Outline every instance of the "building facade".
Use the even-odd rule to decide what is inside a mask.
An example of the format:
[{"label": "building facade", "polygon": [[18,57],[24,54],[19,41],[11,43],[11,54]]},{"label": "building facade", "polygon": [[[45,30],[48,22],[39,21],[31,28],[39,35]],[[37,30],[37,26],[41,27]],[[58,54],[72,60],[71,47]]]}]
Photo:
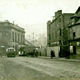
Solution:
[{"label": "building facade", "polygon": [[70,19],[69,26],[68,24],[69,37],[68,37],[70,45],[70,48],[72,48],[72,51],[74,55],[79,54],[80,54],[80,6],[75,13]]},{"label": "building facade", "polygon": [[70,17],[71,17],[75,14],[71,13],[62,13],[62,10],[57,10],[59,11],[55,12],[55,15],[52,21],[48,21],[47,24],[47,46],[52,47],[56,47],[57,45],[60,49],[61,52],[62,48],[61,46],[66,45],[67,45],[68,35],[68,30],[67,26],[69,22]]},{"label": "building facade", "polygon": [[4,46],[5,50],[7,47],[13,47],[17,50],[20,46],[21,48],[25,43],[25,32],[23,28],[19,27],[20,26],[13,24],[15,23],[11,23],[8,21],[3,21],[5,22],[0,22],[0,47],[3,46]]}]

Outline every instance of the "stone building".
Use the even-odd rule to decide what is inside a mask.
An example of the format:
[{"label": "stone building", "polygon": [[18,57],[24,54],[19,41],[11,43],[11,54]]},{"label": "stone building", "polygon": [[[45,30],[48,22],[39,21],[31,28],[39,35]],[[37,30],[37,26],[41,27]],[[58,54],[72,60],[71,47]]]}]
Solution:
[{"label": "stone building", "polygon": [[23,46],[25,43],[25,32],[23,28],[19,27],[19,26],[14,24],[14,23],[15,22],[11,23],[7,20],[6,21],[2,22],[4,21],[0,22],[0,50],[3,45],[5,49],[8,47],[14,47],[16,50],[16,52],[18,48]]},{"label": "stone building", "polygon": [[72,51],[74,55],[79,54],[80,54],[80,5],[79,7],[75,13],[70,19],[70,21],[68,25],[69,36],[70,50],[72,50]]},{"label": "stone building", "polygon": [[[67,26],[69,22],[70,17],[71,17],[75,14],[73,13],[62,13],[62,10],[57,10],[59,11],[55,12],[55,16],[54,16],[52,21],[48,21],[47,24],[47,46],[52,47],[60,48],[58,49],[59,51],[57,52],[62,51],[62,46],[67,45],[68,37],[68,30]],[[56,50],[57,50],[57,49],[56,48]]]}]

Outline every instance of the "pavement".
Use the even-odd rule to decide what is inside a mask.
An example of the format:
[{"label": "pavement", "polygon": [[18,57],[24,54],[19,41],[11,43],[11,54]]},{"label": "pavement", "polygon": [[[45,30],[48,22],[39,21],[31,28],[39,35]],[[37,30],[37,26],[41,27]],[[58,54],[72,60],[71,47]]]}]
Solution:
[{"label": "pavement", "polygon": [[[56,60],[67,61],[76,62],[80,62],[80,60],[76,59],[68,59],[56,57],[53,57],[52,59]],[[50,57],[46,56],[48,57],[44,56],[37,56],[40,58],[50,59],[52,58]]]}]

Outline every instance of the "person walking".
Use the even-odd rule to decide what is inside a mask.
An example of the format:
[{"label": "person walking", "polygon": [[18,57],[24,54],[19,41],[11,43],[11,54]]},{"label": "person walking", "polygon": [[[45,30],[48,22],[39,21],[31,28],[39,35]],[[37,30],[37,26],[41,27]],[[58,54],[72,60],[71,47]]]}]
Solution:
[{"label": "person walking", "polygon": [[51,60],[54,56],[55,58],[55,55],[54,50],[51,50]]}]

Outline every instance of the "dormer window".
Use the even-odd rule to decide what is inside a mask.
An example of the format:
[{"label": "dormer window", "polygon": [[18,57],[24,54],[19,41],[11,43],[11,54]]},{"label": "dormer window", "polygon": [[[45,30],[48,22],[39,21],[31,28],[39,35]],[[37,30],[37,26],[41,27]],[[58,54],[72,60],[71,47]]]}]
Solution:
[{"label": "dormer window", "polygon": [[72,21],[72,25],[73,25],[75,21],[73,17]]},{"label": "dormer window", "polygon": [[77,17],[75,17],[75,23],[80,19]]},{"label": "dormer window", "polygon": [[76,17],[72,18],[72,22],[71,20],[72,24],[72,25],[76,23],[79,19],[79,17]]}]

